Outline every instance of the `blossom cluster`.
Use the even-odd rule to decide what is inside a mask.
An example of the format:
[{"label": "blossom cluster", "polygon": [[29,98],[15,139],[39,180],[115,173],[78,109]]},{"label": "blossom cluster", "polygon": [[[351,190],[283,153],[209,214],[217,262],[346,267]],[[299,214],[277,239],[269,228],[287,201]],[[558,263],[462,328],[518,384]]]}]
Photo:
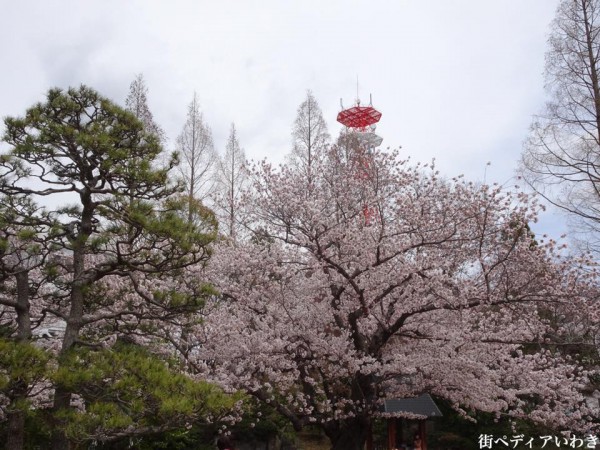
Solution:
[{"label": "blossom cluster", "polygon": [[220,294],[202,325],[202,345],[194,355],[196,367],[210,361],[211,377],[225,386],[244,390],[283,413],[299,428],[311,422],[333,427],[334,421],[355,421],[378,414],[383,398],[413,398],[425,392],[446,400],[462,415],[476,410],[529,419],[553,427],[588,431],[591,413],[581,392],[588,384],[588,372],[571,356],[555,351],[547,344],[579,342],[582,330],[592,330],[597,325],[596,310],[589,301],[596,287],[591,276],[562,254],[556,242],[536,242],[527,225],[535,221],[539,206],[527,194],[506,192],[499,186],[477,186],[459,179],[441,180],[434,167],[411,167],[393,154],[369,153],[370,179],[358,178],[350,153],[332,151],[319,161],[310,179],[288,168],[274,169],[266,163],[253,172],[254,189],[246,195],[242,212],[254,239],[216,242],[206,275]]}]

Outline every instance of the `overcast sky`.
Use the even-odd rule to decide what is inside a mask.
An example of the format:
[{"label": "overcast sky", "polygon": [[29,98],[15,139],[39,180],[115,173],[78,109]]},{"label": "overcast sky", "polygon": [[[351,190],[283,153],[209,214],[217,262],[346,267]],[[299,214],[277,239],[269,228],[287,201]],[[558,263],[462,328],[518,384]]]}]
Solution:
[{"label": "overcast sky", "polygon": [[[165,130],[172,146],[184,123],[187,106],[196,90],[206,119],[213,131],[215,145],[222,153],[231,122],[236,122],[241,143],[249,158],[280,162],[291,147],[291,125],[308,89],[313,90],[334,137],[342,127],[335,120],[343,97],[345,107],[353,105],[358,90],[364,105],[372,93],[374,105],[383,115],[376,132],[384,138],[383,147],[402,147],[402,154],[421,162],[435,158],[440,171],[449,177],[463,173],[470,180],[514,184],[512,178],[533,115],[541,111],[545,101],[543,69],[547,38],[558,0],[397,0],[379,1],[297,0],[172,0],[168,1],[82,0],[0,0],[0,116],[20,115],[35,102],[42,100],[48,88],[87,84],[118,103],[123,103],[135,74],[143,73],[149,89],[149,103],[157,121]],[[557,233],[563,227],[559,218],[546,213],[539,228]]]}]

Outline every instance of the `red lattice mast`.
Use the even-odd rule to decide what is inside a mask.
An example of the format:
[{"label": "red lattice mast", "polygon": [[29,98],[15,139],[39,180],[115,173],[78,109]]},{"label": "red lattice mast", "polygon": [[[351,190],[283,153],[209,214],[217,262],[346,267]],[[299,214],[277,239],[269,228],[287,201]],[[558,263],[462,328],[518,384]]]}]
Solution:
[{"label": "red lattice mast", "polygon": [[[338,114],[337,121],[342,124],[359,139],[363,147],[359,152],[358,158],[362,167],[356,176],[362,178],[369,177],[369,165],[368,156],[364,152],[379,146],[383,139],[374,132],[377,123],[381,119],[382,113],[375,109],[372,105],[372,99],[371,97],[369,106],[361,106],[358,97],[355,106],[347,109],[343,109]],[[372,218],[375,214],[375,210],[366,204],[362,207],[365,220],[365,225],[371,223]]]},{"label": "red lattice mast", "polygon": [[376,124],[381,119],[382,113],[375,109],[372,105],[372,97],[370,97],[370,102],[369,106],[361,106],[358,97],[355,105],[350,108],[344,109],[338,113],[337,117],[337,121],[345,126],[349,132],[354,133],[359,140],[368,150],[379,146],[383,139],[373,132],[376,128]]},{"label": "red lattice mast", "polygon": [[375,124],[380,120],[382,113],[378,111],[372,106],[360,106],[360,102],[357,100],[357,105],[339,112],[336,120],[348,128],[352,128],[356,131],[364,131],[368,127]]}]

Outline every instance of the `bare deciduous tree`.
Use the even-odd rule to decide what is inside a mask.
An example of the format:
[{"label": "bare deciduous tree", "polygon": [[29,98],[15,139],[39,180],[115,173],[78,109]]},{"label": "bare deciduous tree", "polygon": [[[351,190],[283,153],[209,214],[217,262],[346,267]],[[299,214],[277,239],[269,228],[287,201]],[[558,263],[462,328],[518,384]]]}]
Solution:
[{"label": "bare deciduous tree", "polygon": [[533,121],[531,134],[525,146],[520,171],[529,185],[549,201],[568,213],[574,231],[581,242],[585,243],[590,250],[600,251],[600,151],[600,87],[598,77],[600,66],[600,2],[596,0],[563,0],[558,7],[549,40],[550,48],[546,55],[546,88],[550,96],[544,112]]},{"label": "bare deciduous tree", "polygon": [[225,154],[223,158],[219,160],[219,165],[217,169],[217,191],[215,194],[215,208],[220,221],[230,238],[235,239],[238,231],[239,225],[238,209],[242,191],[248,179],[248,173],[245,152],[240,146],[235,124],[232,123],[226,146]]},{"label": "bare deciduous tree", "polygon": [[192,221],[196,203],[195,200],[204,201],[214,190],[214,173],[216,158],[211,130],[204,120],[199,104],[196,93],[194,93],[193,99],[188,108],[187,119],[182,131],[177,140],[177,147],[181,160],[180,171],[186,185],[186,194],[188,198],[188,205],[189,221]]},{"label": "bare deciduous tree", "polygon": [[289,159],[291,164],[297,167],[304,172],[309,180],[312,178],[312,171],[315,161],[329,142],[330,138],[322,112],[317,101],[310,90],[309,90],[304,101],[300,105],[297,112],[297,116],[294,122],[292,133],[293,141],[293,148]]},{"label": "bare deciduous tree", "polygon": [[143,123],[145,131],[156,136],[162,144],[167,139],[164,130],[156,123],[148,105],[147,95],[148,91],[143,75],[140,72],[131,83],[128,95],[125,101],[126,109],[133,113],[136,117],[139,120]]}]

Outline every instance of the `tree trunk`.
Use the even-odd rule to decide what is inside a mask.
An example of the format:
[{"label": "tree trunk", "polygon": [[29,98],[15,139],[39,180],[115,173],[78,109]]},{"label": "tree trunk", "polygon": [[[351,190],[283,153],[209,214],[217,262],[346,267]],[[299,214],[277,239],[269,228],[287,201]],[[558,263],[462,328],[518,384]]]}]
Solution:
[{"label": "tree trunk", "polygon": [[25,443],[25,427],[26,411],[22,409],[24,404],[21,402],[27,398],[28,385],[21,380],[16,380],[10,390],[11,392],[10,397],[11,401],[8,409],[7,418],[7,440],[5,446],[5,450],[20,450],[24,449]]},{"label": "tree trunk", "polygon": [[29,276],[28,271],[24,270],[15,274],[17,289],[17,305],[16,309],[17,317],[17,340],[20,342],[25,342],[30,340],[32,336],[30,314],[29,291]]},{"label": "tree trunk", "polygon": [[596,121],[596,128],[597,126],[595,137],[600,144],[600,87],[597,66],[597,58],[594,52],[594,41],[593,37],[594,31],[590,22],[590,18],[588,15],[588,5],[586,1],[582,1],[581,5],[583,14],[585,31],[586,45],[588,55],[589,67],[592,85],[592,93],[595,107],[594,114]]},{"label": "tree trunk", "polygon": [[[27,398],[28,386],[22,379],[12,380],[12,385],[9,396],[10,400],[9,412],[7,414],[7,428],[8,432],[7,441],[5,446],[6,450],[23,450],[25,442],[25,423],[26,413],[21,408],[24,406],[20,403]],[[31,329],[29,295],[29,275],[27,270],[23,270],[15,274],[17,289],[17,305],[15,309],[17,314],[17,341],[22,342],[26,342],[30,340],[32,335]]]},{"label": "tree trunk", "polygon": [[[52,450],[69,450],[69,442],[64,431],[66,424],[64,420],[56,418],[57,414],[70,408],[71,398],[71,391],[57,383],[55,390],[53,406],[54,422],[54,426],[52,440]],[[83,314],[83,289],[79,282],[73,284],[71,298],[71,317],[67,324],[60,356],[64,356],[74,346],[79,334],[81,318]],[[59,365],[61,363],[59,356]]]},{"label": "tree trunk", "polygon": [[[84,311],[84,291],[90,284],[90,280],[85,278],[85,245],[92,232],[92,224],[93,208],[91,204],[91,194],[82,194],[83,209],[81,223],[81,231],[73,245],[73,281],[71,286],[70,303],[70,309],[59,357],[59,365],[62,364],[62,359],[75,345],[79,337]],[[52,438],[52,450],[69,450],[69,441],[65,433],[66,424],[64,420],[57,418],[57,414],[70,408],[72,392],[57,382],[55,389],[53,406],[54,422],[54,428]]]},{"label": "tree trunk", "polygon": [[25,420],[26,416],[25,412],[17,407],[9,412],[8,411],[7,440],[5,446],[5,450],[21,450],[24,448],[25,436]]},{"label": "tree trunk", "polygon": [[368,435],[370,421],[368,417],[356,417],[329,423],[324,426],[325,432],[331,443],[331,450],[364,450],[365,445]]},{"label": "tree trunk", "polygon": [[[65,424],[64,421],[56,419],[55,417],[53,423],[52,441],[51,446],[52,450],[69,450],[69,441],[64,431]],[[68,409],[70,406],[71,393],[58,385],[55,390],[53,409],[53,412],[55,416],[57,412]]]},{"label": "tree trunk", "polygon": [[[57,418],[57,414],[70,408],[72,392],[59,384],[58,383],[55,388],[53,407],[54,421],[52,439],[52,450],[67,450],[71,447],[64,431],[66,424],[64,420]],[[71,319],[67,324],[60,356],[64,356],[74,346],[79,334],[81,318],[83,314],[83,289],[79,282],[73,284],[71,298]],[[61,363],[59,356],[59,365]]]}]

